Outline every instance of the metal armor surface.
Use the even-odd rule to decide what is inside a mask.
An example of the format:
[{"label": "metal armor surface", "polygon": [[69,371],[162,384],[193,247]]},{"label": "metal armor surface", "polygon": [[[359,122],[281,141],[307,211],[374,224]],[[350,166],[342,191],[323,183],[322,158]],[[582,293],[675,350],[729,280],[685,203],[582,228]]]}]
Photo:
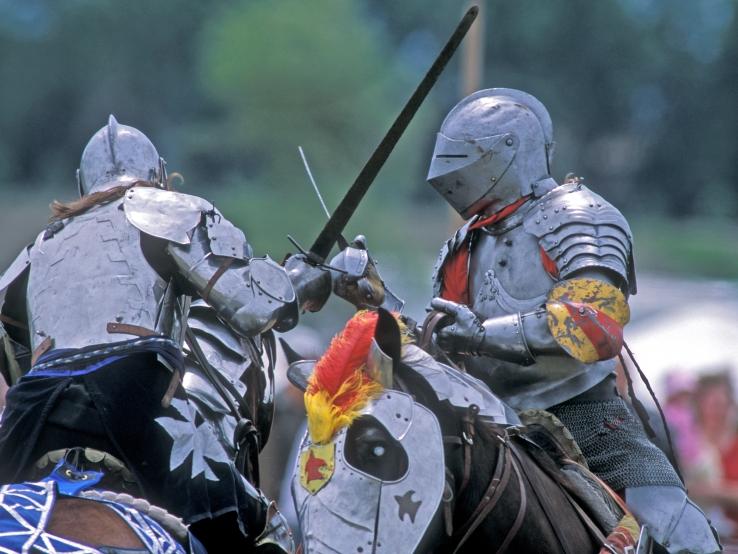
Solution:
[{"label": "metal armor surface", "polygon": [[129,222],[141,231],[152,236],[185,245],[191,243],[189,234],[201,221],[204,214],[214,210],[213,205],[201,198],[191,195],[145,187],[134,187],[127,191],[123,206]]},{"label": "metal armor surface", "polygon": [[[506,352],[496,352],[497,356],[464,356],[464,366],[473,373],[483,378],[502,399],[515,409],[545,408],[564,401],[594,386],[615,369],[614,361],[610,360],[586,364],[564,354],[554,340],[548,328],[544,307],[550,291],[557,282],[542,264],[540,238],[529,231],[524,223],[540,211],[540,205],[552,192],[532,201],[510,217],[477,232],[471,248],[469,268],[469,289],[470,307],[487,329],[490,342],[509,337],[503,346]],[[440,295],[443,263],[456,248],[464,246],[468,233],[466,224],[442,249],[434,279],[434,294]],[[598,278],[602,266],[594,265],[591,277]],[[520,317],[524,335],[517,333],[517,313]],[[533,352],[535,360],[528,359],[525,351]]]},{"label": "metal armor surface", "polygon": [[643,486],[625,489],[625,500],[639,521],[648,528],[649,534],[671,554],[679,554],[687,552],[691,554],[714,554],[722,551],[717,535],[711,528],[703,512],[689,498],[683,488],[672,486]]},{"label": "metal armor surface", "polygon": [[531,95],[514,89],[494,88],[479,91],[463,99],[452,109],[444,120],[438,134],[427,181],[466,219],[492,206],[502,207],[535,191],[535,184],[549,178],[549,167],[553,151],[553,131],[550,117],[544,106]]},{"label": "metal armor surface", "polygon": [[164,177],[164,163],[151,141],[141,132],[133,127],[119,124],[111,114],[107,125],[94,134],[84,149],[77,174],[80,196],[108,189],[119,184],[131,183],[140,180],[151,182],[163,187]]},{"label": "metal armor surface", "polygon": [[[188,322],[209,364],[222,374],[241,396],[246,397],[250,404],[256,400],[257,406],[251,406],[252,413],[258,414],[255,423],[259,431],[261,444],[265,443],[269,435],[274,403],[274,374],[263,366],[260,353],[261,341],[259,337],[248,339],[236,334],[219,319],[214,309],[201,300],[194,300],[190,308]],[[231,457],[235,455],[233,439],[237,423],[225,402],[201,368],[189,350],[185,359],[185,371],[183,386],[202,414],[213,426],[219,440]],[[248,384],[258,388],[248,394]],[[252,376],[252,371],[259,375]]]},{"label": "metal armor surface", "polygon": [[129,224],[121,208],[121,201],[100,206],[66,221],[64,226],[51,236],[41,233],[30,251],[31,268],[27,291],[28,319],[32,350],[48,337],[53,340],[55,348],[78,348],[118,341],[131,337],[124,334],[111,335],[107,330],[107,325],[112,322],[139,326],[153,330],[165,326],[163,320],[174,314],[159,314],[168,285],[148,263],[142,251],[139,231]]},{"label": "metal armor surface", "polygon": [[233,329],[244,337],[256,336],[274,327],[279,330],[287,330],[295,325],[297,308],[295,292],[285,270],[268,258],[252,258],[248,260],[212,255],[207,228],[201,225],[195,228],[189,244],[183,245],[170,242],[166,248],[178,271],[185,279],[217,312],[219,316]]},{"label": "metal armor surface", "polygon": [[632,235],[627,221],[615,207],[580,183],[566,183],[548,193],[538,201],[536,209],[528,211],[524,224],[526,231],[538,237],[541,246],[555,263],[562,280],[574,273],[589,268],[601,268],[612,272],[621,279],[631,294],[635,294],[637,289],[632,251]]},{"label": "metal armor surface", "polygon": [[[325,445],[313,445],[307,434],[301,446],[301,454],[292,483],[293,496],[303,532],[303,543],[306,553],[344,553],[385,551],[388,547],[393,552],[414,552],[437,513],[444,490],[445,462],[441,430],[435,415],[426,408],[413,402],[411,396],[395,391],[386,391],[361,411],[362,415],[375,418],[401,446],[408,458],[407,472],[395,481],[385,481],[359,470],[348,463],[345,452],[347,428],[341,429],[332,442]],[[317,490],[313,481],[321,482]]]},{"label": "metal armor surface", "polygon": [[31,245],[23,249],[12,263],[0,277],[0,310],[2,309],[8,289],[17,279],[27,271],[30,265],[30,256],[29,252]]},{"label": "metal armor surface", "polygon": [[479,407],[479,417],[493,423],[500,424],[519,425],[520,421],[516,413],[511,409],[498,397],[493,394],[487,385],[467,373],[463,373],[437,361],[427,353],[416,345],[409,344],[402,347],[402,362],[406,364],[425,379],[441,401],[446,400],[453,406],[464,411],[473,404]]}]

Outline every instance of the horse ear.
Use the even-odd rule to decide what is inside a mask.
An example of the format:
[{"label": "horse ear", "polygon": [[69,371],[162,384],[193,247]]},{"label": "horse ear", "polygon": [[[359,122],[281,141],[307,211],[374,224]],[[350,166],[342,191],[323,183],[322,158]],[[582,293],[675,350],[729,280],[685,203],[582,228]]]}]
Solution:
[{"label": "horse ear", "polygon": [[287,342],[281,337],[278,339],[281,346],[288,364],[302,360],[306,359],[306,357],[300,354],[293,349]]},{"label": "horse ear", "polygon": [[393,383],[394,371],[401,357],[401,340],[399,327],[394,317],[387,311],[380,308],[378,312],[378,318],[374,338],[371,345],[367,361],[367,370],[372,379],[380,383],[386,388],[391,388]]},{"label": "horse ear", "polygon": [[305,392],[308,386],[310,377],[316,365],[316,360],[300,360],[291,363],[287,370],[287,376],[290,383],[302,391]]},{"label": "horse ear", "polygon": [[390,312],[382,308],[378,308],[378,319],[374,337],[379,348],[388,356],[392,359],[395,364],[399,362],[401,358],[401,351],[402,347],[400,329],[396,319]]}]

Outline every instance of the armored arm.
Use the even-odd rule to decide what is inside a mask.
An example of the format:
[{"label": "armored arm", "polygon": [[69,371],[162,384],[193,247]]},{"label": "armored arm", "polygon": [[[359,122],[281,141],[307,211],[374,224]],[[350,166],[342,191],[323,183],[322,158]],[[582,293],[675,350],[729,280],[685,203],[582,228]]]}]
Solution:
[{"label": "armored arm", "polygon": [[[133,188],[126,192],[124,208],[128,221],[145,234],[164,240],[166,256],[188,292],[204,299],[230,327],[243,336],[255,336],[273,328],[280,331],[290,330],[296,323],[300,305],[314,306],[314,298],[299,298],[285,269],[267,257],[255,259],[242,231],[234,226],[217,211],[213,205],[199,197],[151,188]],[[311,278],[304,278],[302,290],[308,290]],[[323,278],[330,288],[330,277],[326,274]],[[312,280],[320,281],[321,277],[313,275]],[[305,275],[297,269],[296,274]]]},{"label": "armored arm", "polygon": [[219,317],[225,321],[238,333],[244,336],[253,336],[263,333],[273,327],[278,330],[290,330],[297,322],[297,297],[285,270],[268,257],[252,258],[242,233],[216,212],[203,215],[203,222],[193,230],[190,243],[185,245],[169,242],[166,249],[174,264],[178,273],[189,287],[215,309]]},{"label": "armored arm", "polygon": [[438,332],[438,340],[442,347],[459,352],[485,355],[524,365],[532,365],[537,355],[567,355],[586,363],[612,358],[617,355],[622,346],[622,329],[629,319],[627,294],[635,291],[630,230],[623,216],[607,202],[581,185],[573,184],[559,187],[544,197],[539,207],[531,211],[524,223],[526,229],[538,238],[544,263],[557,281],[552,288],[544,305],[528,313],[513,313],[480,321],[468,307],[441,299],[433,299],[432,306],[453,316],[454,323]]}]

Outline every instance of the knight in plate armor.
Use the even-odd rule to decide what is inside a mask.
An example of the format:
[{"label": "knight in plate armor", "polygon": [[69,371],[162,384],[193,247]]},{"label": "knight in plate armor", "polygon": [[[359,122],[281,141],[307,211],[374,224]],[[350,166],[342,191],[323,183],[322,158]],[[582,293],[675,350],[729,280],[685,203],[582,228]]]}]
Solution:
[{"label": "knight in plate armor", "polygon": [[720,551],[720,546],[705,516],[686,494],[683,483],[663,452],[648,440],[643,429],[614,388],[615,359],[623,344],[623,328],[629,319],[628,296],[636,293],[631,231],[625,218],[616,208],[575,178],[560,185],[550,175],[554,147],[552,121],[544,105],[531,95],[514,89],[496,88],[477,91],[459,102],[446,117],[438,134],[428,176],[429,182],[467,221],[443,247],[435,269],[432,307],[451,316],[437,334],[437,343],[517,410],[544,409],[553,413],[571,430],[592,470],[616,490],[621,491],[637,517],[669,552],[707,553]]},{"label": "knight in plate armor", "polygon": [[[162,158],[145,134],[110,117],[107,125],[94,134],[84,150],[78,172],[80,199],[68,204],[55,203],[52,221],[1,276],[0,289],[4,378],[12,383],[0,428],[0,482],[13,482],[33,476],[35,463],[48,463],[50,454],[79,445],[127,470],[145,497],[183,518],[206,544],[214,539],[234,546],[259,543],[282,546],[290,540],[284,536],[260,536],[265,528],[284,532],[279,515],[258,490],[237,471],[233,459],[241,445],[233,441],[234,430],[217,415],[229,402],[227,393],[215,400],[207,386],[196,381],[204,366],[222,369],[220,386],[234,398],[244,397],[246,382],[253,383],[250,409],[261,416],[246,420],[240,436],[257,436],[256,448],[266,440],[271,415],[271,374],[260,364],[271,330],[288,330],[296,325],[300,310],[318,311],[331,293],[331,276],[326,270],[307,263],[303,254],[290,257],[282,267],[267,257],[255,257],[244,235],[207,200],[171,190]],[[189,370],[188,395],[181,385],[186,366]]]}]

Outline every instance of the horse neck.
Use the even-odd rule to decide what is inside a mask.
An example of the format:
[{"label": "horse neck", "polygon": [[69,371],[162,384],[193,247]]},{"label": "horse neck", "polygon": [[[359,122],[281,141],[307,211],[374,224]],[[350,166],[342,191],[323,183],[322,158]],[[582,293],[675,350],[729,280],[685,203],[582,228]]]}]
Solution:
[{"label": "horse neck", "polygon": [[[474,444],[471,449],[471,465],[468,484],[463,491],[457,491],[463,479],[463,447],[461,455],[461,464],[456,463],[456,471],[452,470],[456,481],[457,497],[454,513],[454,542],[461,540],[457,533],[484,503],[489,495],[497,494],[491,510],[469,536],[460,552],[488,551],[493,546],[500,547],[507,540],[506,552],[595,552],[597,547],[557,483],[534,463],[526,451],[497,429],[490,429],[478,421],[475,426]],[[552,499],[550,504],[556,507],[555,518],[543,508],[541,500]],[[490,485],[493,479],[499,480],[496,487]],[[558,526],[558,536],[552,525]]]}]

